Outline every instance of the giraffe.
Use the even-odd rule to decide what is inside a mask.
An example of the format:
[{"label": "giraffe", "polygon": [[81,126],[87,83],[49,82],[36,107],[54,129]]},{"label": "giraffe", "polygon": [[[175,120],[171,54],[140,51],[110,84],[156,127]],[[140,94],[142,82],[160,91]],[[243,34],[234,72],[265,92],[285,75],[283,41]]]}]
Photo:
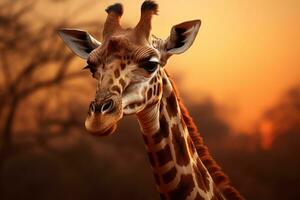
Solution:
[{"label": "giraffe", "polygon": [[191,46],[195,39],[201,24],[201,20],[194,20],[181,23],[172,27],[170,35],[167,39],[163,40],[150,35],[152,16],[158,13],[158,4],[151,0],[147,0],[142,3],[140,20],[134,28],[123,29],[120,24],[120,19],[123,13],[123,6],[119,2],[106,8],[107,16],[103,29],[103,39],[102,44],[87,32],[74,29],[59,29],[59,35],[70,49],[77,55],[87,61],[86,69],[90,70],[97,83],[95,98],[90,104],[85,124],[87,131],[93,135],[102,136],[114,134],[118,122],[123,116],[135,114],[139,123],[158,191],[161,199],[180,200],[236,199],[237,200],[244,199],[236,189],[232,187],[228,178],[211,157],[196,127],[179,97],[174,83],[165,69],[168,60],[172,55],[183,53]]}]

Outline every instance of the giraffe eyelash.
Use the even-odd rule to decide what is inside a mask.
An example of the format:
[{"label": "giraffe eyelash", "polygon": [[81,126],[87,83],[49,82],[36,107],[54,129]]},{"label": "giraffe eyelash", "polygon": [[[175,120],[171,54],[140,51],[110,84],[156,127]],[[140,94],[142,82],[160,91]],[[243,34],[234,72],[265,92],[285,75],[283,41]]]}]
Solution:
[{"label": "giraffe eyelash", "polygon": [[162,64],[159,60],[155,61],[150,60],[154,57],[152,56],[148,56],[144,58],[139,60],[138,62],[141,64],[143,64],[149,62],[156,62],[158,65],[162,66]]}]

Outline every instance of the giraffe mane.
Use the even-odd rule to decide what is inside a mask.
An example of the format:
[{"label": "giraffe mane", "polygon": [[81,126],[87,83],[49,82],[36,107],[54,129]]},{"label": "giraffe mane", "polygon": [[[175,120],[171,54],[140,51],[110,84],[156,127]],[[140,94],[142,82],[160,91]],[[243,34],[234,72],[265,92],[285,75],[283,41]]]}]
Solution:
[{"label": "giraffe mane", "polygon": [[199,157],[209,172],[216,186],[226,199],[235,200],[244,200],[244,199],[241,195],[231,184],[229,177],[223,172],[221,168],[212,157],[209,152],[207,146],[204,144],[203,139],[198,129],[189,113],[187,109],[181,100],[177,89],[174,82],[170,77],[166,70],[165,70],[168,77],[173,88],[175,96],[176,96],[182,115],[188,129],[189,133],[190,136],[193,142]]}]

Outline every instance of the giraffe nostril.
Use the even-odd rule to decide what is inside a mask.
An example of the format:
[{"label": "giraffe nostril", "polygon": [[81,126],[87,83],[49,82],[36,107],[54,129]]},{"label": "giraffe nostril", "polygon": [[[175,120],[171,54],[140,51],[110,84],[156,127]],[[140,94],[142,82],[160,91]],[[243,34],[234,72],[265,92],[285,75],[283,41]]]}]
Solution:
[{"label": "giraffe nostril", "polygon": [[93,100],[90,104],[89,109],[89,114],[91,112],[95,112],[95,103]]},{"label": "giraffe nostril", "polygon": [[92,102],[91,102],[89,110],[90,115],[92,113],[105,114],[113,110],[114,106],[115,105],[113,100],[111,99],[108,100],[100,102],[96,100]]},{"label": "giraffe nostril", "polygon": [[102,114],[106,113],[112,110],[114,105],[113,99],[112,101],[111,99],[107,101],[102,104],[101,111]]}]

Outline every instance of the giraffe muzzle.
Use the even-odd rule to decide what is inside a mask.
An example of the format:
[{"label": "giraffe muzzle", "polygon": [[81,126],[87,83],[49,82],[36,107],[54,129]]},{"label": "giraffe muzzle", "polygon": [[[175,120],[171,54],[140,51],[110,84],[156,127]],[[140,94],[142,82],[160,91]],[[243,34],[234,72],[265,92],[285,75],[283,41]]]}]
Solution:
[{"label": "giraffe muzzle", "polygon": [[121,98],[117,96],[112,96],[108,98],[97,99],[91,102],[90,105],[87,118],[86,117],[85,126],[87,130],[87,131],[93,135],[99,136],[103,136],[111,134],[115,131],[117,124],[117,122],[121,119],[123,115],[121,103]]}]

